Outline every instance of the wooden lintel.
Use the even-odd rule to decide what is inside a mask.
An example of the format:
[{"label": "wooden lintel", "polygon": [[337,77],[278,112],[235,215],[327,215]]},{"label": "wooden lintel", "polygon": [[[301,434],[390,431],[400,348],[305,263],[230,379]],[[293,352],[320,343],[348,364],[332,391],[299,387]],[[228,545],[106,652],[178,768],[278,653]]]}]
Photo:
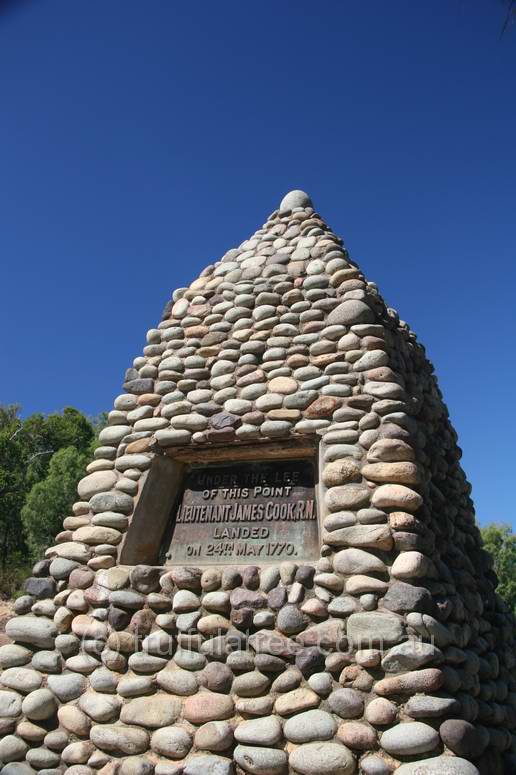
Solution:
[{"label": "wooden lintel", "polygon": [[306,439],[291,439],[274,442],[256,442],[252,444],[240,444],[230,443],[223,445],[206,448],[169,448],[164,451],[166,455],[178,461],[188,463],[215,463],[242,460],[273,459],[286,459],[294,457],[301,458],[315,456],[316,444]]}]

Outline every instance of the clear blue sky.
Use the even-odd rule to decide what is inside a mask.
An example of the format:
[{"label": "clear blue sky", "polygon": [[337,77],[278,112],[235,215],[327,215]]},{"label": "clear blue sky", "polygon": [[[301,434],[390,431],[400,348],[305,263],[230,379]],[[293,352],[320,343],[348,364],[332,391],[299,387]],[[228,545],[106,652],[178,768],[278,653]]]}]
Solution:
[{"label": "clear blue sky", "polygon": [[124,370],[141,350],[146,330],[157,322],[172,289],[190,282],[204,266],[250,235],[292,187],[308,190],[321,214],[344,239],[354,258],[425,344],[459,435],[480,521],[516,521],[514,505],[515,448],[516,110],[516,25],[499,41],[504,6],[497,0],[271,2],[177,2],[173,0],[48,0],[2,4],[0,15],[0,231],[1,262],[0,345],[3,356],[0,401],[22,403],[24,413],[55,411],[72,404],[91,415],[110,408],[120,389]]}]

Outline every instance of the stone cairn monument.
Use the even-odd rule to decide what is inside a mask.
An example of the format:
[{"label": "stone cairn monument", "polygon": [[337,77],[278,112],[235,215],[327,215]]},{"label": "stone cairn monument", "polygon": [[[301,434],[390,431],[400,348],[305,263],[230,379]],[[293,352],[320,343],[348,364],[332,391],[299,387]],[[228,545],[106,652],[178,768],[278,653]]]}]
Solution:
[{"label": "stone cairn monument", "polygon": [[458,445],[430,363],[409,327],[390,309],[301,191],[291,191],[257,233],[204,270],[189,287],[176,290],[158,326],[147,333],[147,344],[128,372],[92,461],[78,487],[79,498],[45,559],[37,563],[6,629],[12,642],[0,648],[0,775],[152,775],[388,775],[499,775],[516,772],[515,623],[497,593],[491,558],[482,548]]}]

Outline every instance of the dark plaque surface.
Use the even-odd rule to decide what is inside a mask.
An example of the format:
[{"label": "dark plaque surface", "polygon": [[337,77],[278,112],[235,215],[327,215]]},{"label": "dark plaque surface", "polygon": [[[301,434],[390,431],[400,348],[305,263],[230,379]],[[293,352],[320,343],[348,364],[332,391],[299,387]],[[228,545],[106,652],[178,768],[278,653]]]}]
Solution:
[{"label": "dark plaque surface", "polygon": [[317,559],[319,555],[317,511],[315,497],[315,466],[311,460],[279,460],[281,461],[241,463],[193,468],[186,473],[179,499],[173,509],[164,542],[161,559],[164,564],[260,564],[288,560],[306,560]]}]

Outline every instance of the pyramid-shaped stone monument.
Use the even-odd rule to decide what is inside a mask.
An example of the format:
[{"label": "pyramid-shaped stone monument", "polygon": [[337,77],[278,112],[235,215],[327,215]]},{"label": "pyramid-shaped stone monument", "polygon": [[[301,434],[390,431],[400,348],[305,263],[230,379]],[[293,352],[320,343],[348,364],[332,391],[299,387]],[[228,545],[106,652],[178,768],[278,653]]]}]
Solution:
[{"label": "pyramid-shaped stone monument", "polygon": [[148,332],[146,346],[125,374],[124,393],[116,398],[94,459],[78,487],[79,498],[45,559],[37,563],[6,629],[12,642],[0,648],[0,775],[152,775],[359,775],[499,775],[516,772],[515,623],[498,595],[490,556],[483,550],[457,442],[431,366],[413,332],[382,299],[302,191],[291,191],[257,233],[204,270],[189,286],[175,291],[159,325]]}]

